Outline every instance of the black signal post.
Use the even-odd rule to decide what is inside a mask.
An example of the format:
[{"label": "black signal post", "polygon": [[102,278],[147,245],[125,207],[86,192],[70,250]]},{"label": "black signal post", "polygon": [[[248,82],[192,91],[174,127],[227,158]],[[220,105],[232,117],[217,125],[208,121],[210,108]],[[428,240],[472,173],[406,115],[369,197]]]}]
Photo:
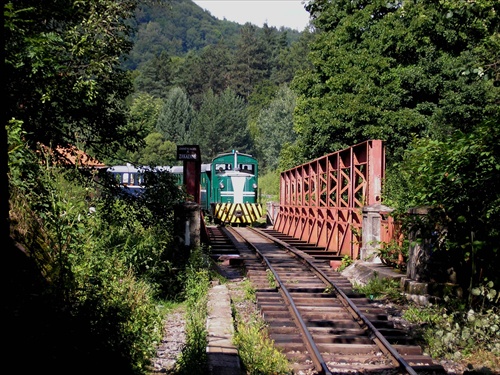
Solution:
[{"label": "black signal post", "polygon": [[199,204],[201,203],[200,181],[201,169],[201,159],[199,145],[179,145],[177,148],[177,160],[183,160],[183,179],[185,188],[188,195],[188,201],[191,200]]}]

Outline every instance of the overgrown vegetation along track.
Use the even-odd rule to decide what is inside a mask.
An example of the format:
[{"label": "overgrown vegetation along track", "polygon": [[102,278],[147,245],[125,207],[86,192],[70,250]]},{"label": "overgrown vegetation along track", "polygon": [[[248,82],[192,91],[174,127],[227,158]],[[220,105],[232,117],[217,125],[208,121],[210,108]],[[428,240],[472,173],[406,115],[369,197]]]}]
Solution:
[{"label": "overgrown vegetation along track", "polygon": [[267,324],[270,336],[292,363],[295,370],[311,373],[382,373],[437,374],[446,372],[440,365],[435,365],[431,357],[422,354],[421,348],[413,343],[404,331],[396,329],[388,317],[387,312],[375,306],[371,300],[353,292],[351,285],[348,280],[330,268],[327,263],[316,262],[313,258],[265,232],[251,228],[224,228],[223,231],[234,244],[244,262],[247,274],[256,290],[257,303]]}]

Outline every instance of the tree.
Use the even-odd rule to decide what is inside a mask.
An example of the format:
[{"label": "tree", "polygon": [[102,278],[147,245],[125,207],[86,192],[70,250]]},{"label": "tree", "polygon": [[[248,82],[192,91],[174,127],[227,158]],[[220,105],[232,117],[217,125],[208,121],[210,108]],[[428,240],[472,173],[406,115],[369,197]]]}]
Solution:
[{"label": "tree", "polygon": [[283,146],[288,143],[293,143],[295,139],[295,135],[293,129],[293,113],[295,106],[296,95],[287,85],[283,85],[279,90],[274,99],[267,108],[261,111],[257,120],[258,135],[255,140],[255,144],[261,159],[263,163],[260,170],[277,170],[279,157]]},{"label": "tree", "polygon": [[374,0],[365,0],[357,2],[316,0],[309,3],[308,9],[315,17],[313,23],[317,31],[317,37],[311,47],[310,59],[314,69],[296,75],[293,86],[299,95],[295,121],[299,147],[304,158],[309,159],[370,139],[385,139],[389,158],[399,158],[414,135],[429,135],[443,140],[456,130],[469,132],[486,118],[498,112],[499,91],[490,75],[484,75],[486,60],[493,63],[493,56],[486,57],[484,51],[493,43],[498,46],[499,18],[499,5],[496,1],[461,2],[407,1],[395,4]]},{"label": "tree", "polygon": [[300,35],[299,39],[294,43],[290,45],[283,45],[280,49],[272,72],[271,79],[274,82],[279,85],[285,83],[289,84],[300,70],[312,69],[312,65],[307,58],[310,51],[310,46],[315,36],[315,34],[306,29]]},{"label": "tree", "polygon": [[257,83],[270,76],[271,71],[265,45],[259,36],[256,27],[248,23],[242,28],[235,57],[231,69],[231,87],[235,92],[246,100],[249,96],[253,88]]},{"label": "tree", "polygon": [[251,150],[250,141],[246,124],[247,115],[246,105],[243,99],[239,97],[230,89],[226,89],[220,96],[215,95],[211,89],[205,95],[200,109],[196,114],[190,134],[190,138],[194,144],[199,144],[203,162],[208,162],[219,153],[229,151],[234,149],[243,152],[248,152]]},{"label": "tree", "polygon": [[200,67],[201,71],[201,75],[199,78],[205,82],[202,87],[204,92],[211,88],[217,96],[229,87],[230,74],[228,71],[233,59],[232,52],[227,44],[221,41],[216,44],[208,46],[203,49],[200,54],[201,63]]},{"label": "tree", "polygon": [[162,98],[164,99],[170,88],[174,87],[173,80],[174,79],[172,70],[173,68],[171,58],[164,52],[162,52],[148,60],[138,68],[134,82],[135,91],[145,92],[157,98]]},{"label": "tree", "polygon": [[[426,138],[415,140],[402,160],[391,172],[385,185],[384,199],[401,213],[406,213],[408,208],[419,207],[430,207],[430,214],[425,217],[425,227],[420,230],[424,233],[435,233],[434,251],[439,255],[448,257],[446,264],[454,267],[459,285],[470,292],[473,285],[480,285],[484,279],[491,280],[497,285],[500,280],[496,263],[491,260],[498,258],[500,235],[498,224],[500,216],[500,148],[498,140],[500,136],[500,118],[489,120],[478,126],[469,134],[458,132],[448,139],[443,141]],[[429,241],[430,235],[423,240]]]},{"label": "tree", "polygon": [[134,36],[134,46],[125,63],[128,69],[135,69],[163,51],[172,56],[183,56],[191,51],[196,52],[201,50],[208,45],[212,45],[223,39],[230,45],[235,45],[239,30],[242,26],[235,22],[220,20],[211,15],[192,1],[177,0],[155,1],[141,1],[136,12],[137,32]]},{"label": "tree", "polygon": [[[81,360],[74,373],[83,374],[99,371],[109,372],[112,368],[121,373],[140,373],[156,350],[153,343],[161,339],[162,320],[154,302],[156,286],[154,279],[164,282],[167,268],[164,255],[168,242],[167,224],[152,226],[165,218],[153,214],[167,211],[180,193],[174,182],[160,186],[161,198],[138,206],[126,205],[114,195],[107,205],[101,200],[107,193],[101,178],[98,195],[94,179],[80,180],[80,168],[64,168],[60,163],[48,164],[49,153],[44,146],[33,152],[39,143],[51,147],[73,145],[87,150],[102,150],[101,156],[134,141],[134,132],[128,128],[125,101],[131,91],[130,76],[120,68],[122,55],[129,49],[129,23],[137,1],[74,1],[56,0],[40,2],[28,0],[5,3],[4,14],[8,19],[5,30],[5,71],[7,95],[4,99],[4,110],[9,120],[9,193],[1,196],[11,202],[10,235],[17,246],[7,246],[3,259],[9,266],[6,276],[8,294],[2,310],[13,326],[6,338],[9,343],[9,356],[14,364],[19,362],[25,341],[38,347],[30,363],[25,363],[22,372],[48,371],[52,374],[63,374],[75,357]],[[146,216],[156,218],[155,223],[140,222]],[[89,214],[89,203],[97,203],[95,213]],[[105,211],[109,212],[118,225],[106,220]],[[70,336],[79,337],[70,345],[66,345]]]},{"label": "tree", "polygon": [[177,79],[177,85],[184,88],[188,94],[195,108],[199,108],[201,104],[201,99],[206,91],[210,89],[217,95],[222,93],[230,84],[230,78],[229,67],[233,58],[230,49],[225,43],[221,41],[214,45],[208,46],[198,53],[194,52],[187,53],[183,64],[179,66],[179,71]]},{"label": "tree", "polygon": [[189,131],[191,124],[193,113],[193,109],[185,92],[180,87],[173,87],[168,94],[166,100],[160,113],[156,125],[156,130],[163,135],[165,139],[177,144],[185,143],[187,139],[186,135]]},{"label": "tree", "polygon": [[137,163],[141,165],[154,166],[171,166],[177,164],[177,148],[175,143],[165,139],[160,133],[153,132],[145,138],[145,147],[137,153]]},{"label": "tree", "polygon": [[129,113],[128,124],[130,128],[139,133],[140,138],[142,139],[155,130],[158,117],[164,102],[160,98],[156,98],[149,94],[144,92],[139,92],[134,97],[130,106]]},{"label": "tree", "polygon": [[98,1],[76,2],[63,0],[46,2],[29,1],[11,2],[6,4],[5,52],[6,90],[8,94],[4,101],[7,117],[21,120],[30,145],[34,146],[39,143],[53,147],[75,145],[88,151],[92,149],[107,154],[124,144],[132,147],[135,138],[126,128],[126,116],[125,99],[132,89],[128,74],[120,68],[120,58],[130,50],[131,44],[129,36],[132,31],[128,22],[133,16],[137,0],[128,0],[117,3],[113,1]]}]

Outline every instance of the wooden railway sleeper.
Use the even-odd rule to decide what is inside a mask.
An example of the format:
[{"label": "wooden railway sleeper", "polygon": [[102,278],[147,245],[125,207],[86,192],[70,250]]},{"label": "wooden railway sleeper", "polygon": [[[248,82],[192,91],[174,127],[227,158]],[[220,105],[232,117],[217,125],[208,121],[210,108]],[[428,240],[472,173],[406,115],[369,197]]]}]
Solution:
[{"label": "wooden railway sleeper", "polygon": [[[298,254],[303,252],[294,248],[285,242],[276,239],[262,231],[252,228],[248,229],[263,236],[276,243],[304,261],[308,263],[311,268],[325,283],[333,288],[334,292],[339,298],[346,308],[351,314],[354,320],[358,322],[362,328],[366,328],[370,333],[370,337],[383,353],[387,355],[393,362],[407,373],[411,375],[417,375],[417,373],[375,327],[335,283],[321,270],[311,261],[304,258],[313,258],[307,255]],[[303,324],[303,329],[308,333],[305,333],[308,338],[310,334],[295,306],[293,306],[294,312],[298,317],[297,319]],[[285,293],[289,297],[288,290],[279,282]],[[263,259],[263,256],[257,248],[250,244],[260,255]],[[274,272],[269,262],[265,259],[268,266]],[[321,359],[322,365],[325,361]],[[314,350],[318,350],[316,346]]]},{"label": "wooden railway sleeper", "polygon": [[305,323],[296,307],[293,303],[289,303],[292,299],[287,289],[281,279],[268,260],[257,247],[243,238],[240,234],[233,230],[229,230],[232,234],[238,236],[247,243],[248,246],[252,247],[261,260],[265,262],[268,269],[270,269],[274,276],[277,284],[277,288],[280,293],[284,295],[284,299],[288,309],[289,310],[299,329],[302,336],[306,337],[305,344],[311,356],[311,358],[317,371],[321,374],[328,375],[332,375],[321,354],[318,348],[314,342],[314,340],[307,328]]}]

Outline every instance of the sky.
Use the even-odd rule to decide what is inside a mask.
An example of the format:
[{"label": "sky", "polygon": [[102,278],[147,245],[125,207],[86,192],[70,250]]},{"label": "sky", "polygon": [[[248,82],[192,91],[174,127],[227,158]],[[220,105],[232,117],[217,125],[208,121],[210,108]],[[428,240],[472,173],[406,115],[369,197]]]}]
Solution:
[{"label": "sky", "polygon": [[309,17],[309,13],[304,9],[303,0],[192,0],[199,6],[204,9],[209,11],[211,15],[221,20],[225,19],[229,21],[233,21],[242,24],[249,22],[261,28],[266,21],[269,26],[274,26],[278,28],[282,26],[288,27],[302,32],[308,23]]}]

